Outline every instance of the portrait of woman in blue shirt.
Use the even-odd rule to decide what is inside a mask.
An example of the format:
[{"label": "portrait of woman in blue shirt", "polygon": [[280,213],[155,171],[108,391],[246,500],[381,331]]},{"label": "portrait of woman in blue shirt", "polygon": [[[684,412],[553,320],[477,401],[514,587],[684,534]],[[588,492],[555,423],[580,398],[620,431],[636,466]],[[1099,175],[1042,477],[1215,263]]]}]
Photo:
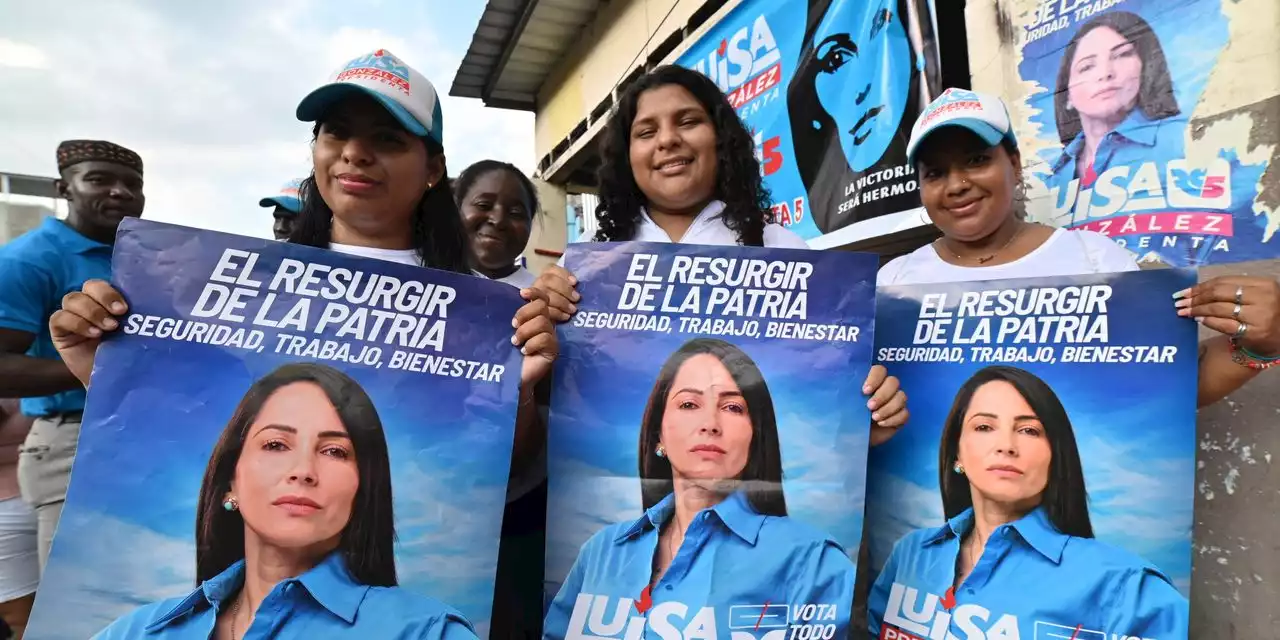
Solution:
[{"label": "portrait of woman in blue shirt", "polygon": [[370,398],[357,382],[336,369],[313,363],[287,364],[253,383],[219,437],[206,468],[198,502],[196,522],[198,587],[188,594],[146,605],[115,621],[95,637],[101,640],[144,638],[173,639],[249,638],[458,639],[476,638],[471,626],[458,612],[433,599],[398,587],[394,553],[395,530],[388,450],[380,418]]},{"label": "portrait of woman in blue shirt", "polygon": [[[1058,190],[1055,207],[1073,209],[1073,222],[1085,222],[1089,207],[1074,207],[1081,192],[1092,188],[1096,179],[1110,168],[1126,166],[1135,169],[1145,162],[1157,162],[1162,182],[1166,161],[1183,158],[1187,117],[1177,105],[1173,82],[1162,46],[1150,25],[1138,15],[1123,10],[1099,14],[1081,26],[1065,48],[1057,75],[1057,87],[1054,97],[1054,115],[1063,152],[1051,166],[1051,176],[1046,178],[1046,187]],[[1107,201],[1099,199],[1095,206],[1107,206]]]},{"label": "portrait of woman in blue shirt", "polygon": [[641,421],[638,456],[643,512],[636,520],[613,523],[587,540],[545,617],[543,638],[557,639],[592,636],[671,639],[691,637],[723,638],[755,628],[761,635],[807,624],[814,638],[845,637],[856,570],[842,547],[828,536],[788,517],[782,482],[783,470],[776,414],[770,392],[757,364],[738,347],[718,339],[699,338],[686,343],[669,357],[658,374]]},{"label": "portrait of woman in blue shirt", "polygon": [[940,487],[946,521],[942,526],[913,531],[898,541],[868,596],[869,637],[981,640],[989,638],[1187,638],[1189,604],[1165,574],[1142,558],[1094,538],[1081,460],[1068,414],[1053,390],[1034,374],[1012,367],[994,366],[980,370],[962,385],[946,418],[940,448]]}]

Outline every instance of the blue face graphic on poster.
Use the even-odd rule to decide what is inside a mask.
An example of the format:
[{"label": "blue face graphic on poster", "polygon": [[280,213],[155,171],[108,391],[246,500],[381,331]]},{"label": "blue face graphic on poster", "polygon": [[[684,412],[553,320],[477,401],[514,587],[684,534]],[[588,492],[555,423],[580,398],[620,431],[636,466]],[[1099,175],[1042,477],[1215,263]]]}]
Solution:
[{"label": "blue face graphic on poster", "polygon": [[861,172],[878,162],[887,150],[904,117],[912,72],[909,44],[901,20],[888,0],[879,0],[863,5],[847,2],[838,4],[828,11],[815,35],[818,72],[814,82],[819,101],[825,113],[835,121],[842,149],[850,168]]},{"label": "blue face graphic on poster", "polygon": [[744,0],[708,31],[676,63],[709,75],[726,94],[730,103],[753,134],[763,177],[773,197],[772,208],[776,221],[809,240],[878,216],[909,211],[920,207],[915,173],[905,166],[905,145],[919,108],[942,89],[932,0]]}]

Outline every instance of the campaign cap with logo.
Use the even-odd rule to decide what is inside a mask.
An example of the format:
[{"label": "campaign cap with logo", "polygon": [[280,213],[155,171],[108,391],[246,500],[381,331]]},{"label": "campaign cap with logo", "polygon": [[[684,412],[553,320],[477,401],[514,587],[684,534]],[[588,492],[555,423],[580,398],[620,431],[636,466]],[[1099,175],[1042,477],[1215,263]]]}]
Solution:
[{"label": "campaign cap with logo", "polygon": [[354,93],[362,93],[375,99],[395,117],[398,122],[414,135],[431,138],[442,145],[442,116],[438,94],[432,84],[422,75],[386,49],[380,49],[347,62],[331,75],[328,82],[308,94],[299,105],[295,115],[303,122],[318,122],[334,104]]},{"label": "campaign cap with logo", "polygon": [[917,151],[928,136],[945,127],[961,127],[974,133],[989,145],[993,146],[1007,140],[1016,148],[1017,142],[1006,105],[997,97],[965,89],[949,88],[925,108],[913,126],[907,147],[907,157],[910,165],[915,166]]},{"label": "campaign cap with logo", "polygon": [[264,207],[273,208],[279,206],[294,214],[300,213],[301,207],[299,192],[301,185],[302,179],[292,179],[283,186],[278,194],[264,198],[259,201],[259,206]]}]

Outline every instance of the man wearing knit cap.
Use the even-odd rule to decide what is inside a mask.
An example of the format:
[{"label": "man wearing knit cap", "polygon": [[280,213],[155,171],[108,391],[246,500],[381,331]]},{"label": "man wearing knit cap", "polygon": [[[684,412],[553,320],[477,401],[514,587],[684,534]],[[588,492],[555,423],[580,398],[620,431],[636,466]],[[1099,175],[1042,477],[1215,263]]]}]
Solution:
[{"label": "man wearing knit cap", "polygon": [[60,196],[68,201],[69,214],[64,221],[46,217],[40,226],[0,248],[0,397],[22,398],[21,412],[36,419],[19,453],[18,472],[22,497],[37,512],[40,570],[44,567],[63,504],[79,433],[86,391],[64,365],[50,341],[48,319],[60,307],[63,296],[82,287],[88,279],[110,279],[112,246],[118,226],[125,217],[139,217],[143,209],[143,164],[137,153],[108,141],[72,140],[59,144],[56,155],[60,178],[55,184]]}]

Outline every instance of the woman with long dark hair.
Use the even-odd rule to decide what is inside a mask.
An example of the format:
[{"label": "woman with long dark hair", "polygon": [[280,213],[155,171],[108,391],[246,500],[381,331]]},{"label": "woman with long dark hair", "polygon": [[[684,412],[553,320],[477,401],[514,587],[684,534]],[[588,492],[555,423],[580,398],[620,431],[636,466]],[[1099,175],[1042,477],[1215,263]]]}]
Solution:
[{"label": "woman with long dark hair", "polygon": [[1081,26],[1065,48],[1057,75],[1057,89],[1054,95],[1054,112],[1059,138],[1064,147],[1063,154],[1054,165],[1050,186],[1064,186],[1073,179],[1079,179],[1084,187],[1091,187],[1094,180],[1111,166],[1138,165],[1144,160],[1182,158],[1187,120],[1177,104],[1173,82],[1163,49],[1152,27],[1136,14],[1124,11],[1113,11],[1097,15]]},{"label": "woman with long dark hair", "polygon": [[117,620],[96,637],[103,639],[150,637],[173,638],[243,638],[252,631],[275,638],[405,638],[476,637],[469,623],[456,611],[433,599],[398,588],[394,554],[395,532],[390,464],[382,422],[370,398],[355,380],[333,368],[312,362],[285,365],[252,383],[213,448],[201,486],[196,519],[197,588],[189,594],[149,604]]},{"label": "woman with long dark hair", "polygon": [[[634,241],[806,249],[808,245],[794,233],[774,223],[769,193],[763,182],[752,136],[718,86],[708,76],[680,66],[663,66],[643,76],[626,88],[610,117],[604,133],[601,155],[597,242]],[[878,365],[871,368],[863,388],[873,417],[872,444],[885,440],[907,420],[906,397],[898,390],[898,381]],[[576,311],[576,279],[560,264],[544,269],[535,286],[547,294],[551,319],[565,323]]]},{"label": "woman with long dark hair", "polygon": [[1184,638],[1188,632],[1189,603],[1166,576],[1147,561],[1093,538],[1085,479],[1075,435],[1068,413],[1053,390],[1034,374],[1014,367],[994,366],[979,370],[961,386],[945,421],[939,451],[939,482],[947,524],[906,534],[896,545],[868,597],[868,637],[880,639],[886,626],[912,635],[936,635],[939,627],[959,635],[979,630],[991,637],[1035,637],[1042,625],[1107,637]]},{"label": "woman with long dark hair", "polygon": [[[788,603],[833,607],[834,615],[827,620],[838,638],[847,633],[855,567],[837,541],[788,517],[783,490],[783,469],[776,414],[769,389],[757,364],[739,348],[719,339],[699,338],[685,343],[667,359],[657,376],[641,419],[638,456],[643,514],[636,520],[612,524],[593,535],[584,545],[546,616],[543,638],[579,637],[592,630],[569,629],[571,620],[586,620],[590,610],[631,609],[623,600],[639,598],[636,607],[642,615],[652,603],[680,602],[685,625],[700,619],[703,628],[732,629],[730,608],[737,604]],[[706,620],[704,607],[711,609],[714,620]]]},{"label": "woman with long dark hair", "polygon": [[[313,122],[313,172],[300,186],[302,208],[289,241],[348,254],[472,275],[470,242],[450,189],[442,143],[443,125],[438,96],[428,80],[388,51],[381,49],[350,61],[299,103],[296,116],[302,121]],[[513,464],[517,469],[534,461],[542,446],[533,386],[549,372],[558,348],[554,328],[548,319],[545,295],[532,286],[519,291],[526,303],[515,315],[513,343],[524,355]],[[121,294],[104,281],[92,280],[63,300],[63,307],[49,322],[61,358],[86,386],[96,349],[104,332],[116,331],[128,306]]]}]

